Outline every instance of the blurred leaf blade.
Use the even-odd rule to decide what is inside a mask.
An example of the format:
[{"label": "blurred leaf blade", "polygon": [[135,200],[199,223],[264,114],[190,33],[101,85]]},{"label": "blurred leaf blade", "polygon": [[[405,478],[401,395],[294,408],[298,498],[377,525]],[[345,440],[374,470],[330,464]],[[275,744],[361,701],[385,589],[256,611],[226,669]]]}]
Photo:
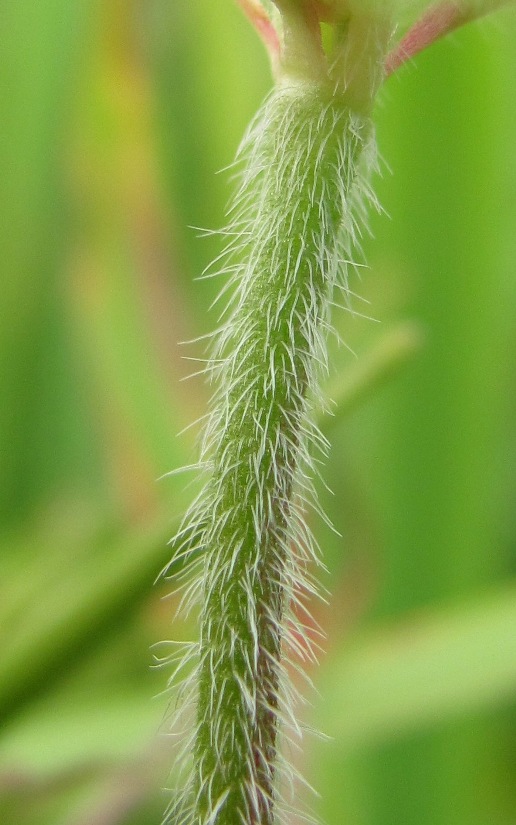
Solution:
[{"label": "blurred leaf blade", "polygon": [[332,655],[321,681],[324,693],[317,722],[336,739],[340,748],[352,750],[401,736],[418,728],[440,724],[448,718],[462,714],[477,713],[483,709],[512,701],[516,698],[516,585],[511,586],[459,608],[437,611],[385,627],[378,627]]},{"label": "blurred leaf blade", "polygon": [[86,535],[86,548],[70,547],[66,565],[57,555],[55,561],[60,575],[33,595],[16,627],[3,642],[4,651],[0,664],[0,715],[4,726],[29,702],[50,689],[77,659],[81,659],[93,647],[115,630],[152,592],[152,584],[171,555],[165,543],[172,532],[170,519],[161,516],[137,529],[133,527],[128,535],[123,532],[96,542],[95,552],[86,552],[91,543],[91,530]]},{"label": "blurred leaf blade", "polygon": [[[76,385],[77,375],[74,371],[56,278],[64,262],[66,217],[63,154],[69,123],[70,104],[87,43],[94,3],[82,0],[72,4],[57,0],[41,3],[24,0],[3,5],[1,12],[2,36],[0,71],[6,86],[0,105],[0,225],[2,292],[0,327],[0,374],[2,378],[2,404],[0,410],[0,453],[4,462],[0,482],[0,512],[5,520],[15,520],[37,502],[47,499],[64,481],[82,483],[81,471],[98,478],[94,443],[88,422],[78,414],[77,393],[69,390],[70,382]],[[60,336],[64,344],[61,352],[55,345]],[[47,444],[53,442],[53,455],[48,455]],[[74,419],[74,432],[68,425]],[[52,403],[57,396],[61,404]]]}]

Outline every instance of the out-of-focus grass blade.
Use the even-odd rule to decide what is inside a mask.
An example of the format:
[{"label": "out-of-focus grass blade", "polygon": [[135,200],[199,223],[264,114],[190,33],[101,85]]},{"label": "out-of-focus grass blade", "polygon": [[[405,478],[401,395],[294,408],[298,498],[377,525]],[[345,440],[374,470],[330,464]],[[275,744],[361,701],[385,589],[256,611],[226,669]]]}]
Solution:
[{"label": "out-of-focus grass blade", "polygon": [[451,717],[470,714],[514,700],[516,696],[516,584],[461,608],[455,607],[377,629],[338,652],[334,651],[317,679],[323,697],[317,706],[317,724],[334,738],[339,748],[350,751],[365,745],[374,745],[422,727],[438,724]]},{"label": "out-of-focus grass blade", "polygon": [[[382,220],[370,253],[396,261],[404,294],[403,311],[423,322],[428,342],[423,353],[372,406],[370,420],[371,437],[360,457],[383,538],[376,552],[380,588],[374,607],[376,615],[397,616],[421,606],[475,592],[503,575],[511,528],[507,518],[513,497],[507,482],[510,456],[507,439],[513,383],[514,292],[506,287],[515,274],[506,275],[507,251],[514,242],[514,136],[507,127],[512,109],[503,78],[513,78],[493,24],[473,24],[419,56],[416,67],[408,67],[390,80],[385,92],[387,105],[377,113],[380,147],[396,174],[379,182],[379,198],[393,219],[389,223]],[[480,825],[493,817],[498,802],[490,798],[483,813],[475,801],[479,776],[489,769],[502,774],[507,768],[503,745],[490,718],[457,722],[452,729],[435,728],[410,744],[392,739],[387,758],[384,750],[364,752],[359,771],[362,797],[372,802],[364,807],[361,825],[390,825],[401,821],[406,825]]]},{"label": "out-of-focus grass blade", "polygon": [[101,690],[80,691],[60,690],[19,719],[4,735],[0,743],[0,818],[10,825],[87,825],[128,825],[133,823],[154,825],[161,820],[165,798],[161,789],[169,773],[173,740],[160,734],[160,704],[151,700],[148,693],[126,688],[117,683]]},{"label": "out-of-focus grass blade", "polygon": [[[0,745],[0,769],[16,765],[24,769],[46,774],[67,770],[82,765],[109,762],[114,762],[136,756],[142,748],[150,746],[158,732],[163,714],[162,702],[152,701],[152,697],[144,691],[126,690],[115,684],[109,695],[94,691],[92,695],[56,692],[54,700],[38,706],[37,712],[20,718],[5,734]],[[56,719],[56,700],[59,707],[59,715]]]},{"label": "out-of-focus grass blade", "polygon": [[330,429],[368,397],[392,378],[402,369],[404,365],[420,351],[424,344],[424,331],[422,325],[412,321],[407,321],[397,325],[385,333],[369,350],[364,353],[352,364],[347,364],[343,373],[333,380],[325,390],[333,405],[333,415],[324,417],[321,423],[325,429]]},{"label": "out-of-focus grass blade", "polygon": [[119,452],[139,457],[138,469],[150,464],[149,485],[161,474],[186,462],[176,435],[197,416],[189,385],[179,381],[189,370],[180,356],[177,342],[193,336],[189,323],[193,309],[186,304],[179,285],[179,265],[169,236],[170,228],[156,161],[156,143],[154,129],[154,97],[139,42],[138,16],[121,3],[107,5],[99,16],[97,39],[77,104],[74,149],[74,175],[76,206],[80,218],[76,235],[75,294],[83,350],[103,421]]},{"label": "out-of-focus grass blade", "polygon": [[195,231],[185,229],[188,225],[213,230],[225,224],[224,212],[231,188],[229,173],[214,175],[232,162],[244,130],[272,83],[265,49],[236,3],[199,0],[195,3],[158,0],[154,34],[154,80],[158,99],[157,114],[161,134],[164,180],[184,221],[183,245],[191,266],[182,273],[194,306],[202,308],[197,317],[198,333],[217,326],[216,312],[207,317],[206,310],[222,284],[219,279],[193,282],[210,260],[220,253],[222,245],[220,237],[207,237],[200,243]]},{"label": "out-of-focus grass blade", "polygon": [[55,487],[80,478],[81,466],[86,477],[90,471],[95,448],[79,411],[77,385],[66,346],[56,274],[63,260],[67,212],[63,200],[63,149],[69,124],[70,103],[86,43],[93,3],[89,0],[49,0],[39,3],[28,0],[3,4],[0,13],[0,124],[0,277],[1,289],[0,312],[0,452],[3,470],[0,474],[0,517],[15,522],[38,500],[54,492]]},{"label": "out-of-focus grass blade", "polygon": [[7,630],[2,641],[2,656],[0,660],[0,717],[3,727],[29,702],[46,691],[81,658],[110,634],[124,617],[128,617],[151,593],[153,581],[172,553],[165,543],[173,531],[170,519],[159,516],[148,524],[93,541],[91,531],[74,546],[68,546],[67,558],[55,553],[53,543],[45,546],[34,537],[35,546],[50,565],[55,564],[54,575],[45,577],[39,587],[33,587],[29,602],[20,588],[16,588],[12,606],[15,620],[11,622],[8,610],[2,621]]}]

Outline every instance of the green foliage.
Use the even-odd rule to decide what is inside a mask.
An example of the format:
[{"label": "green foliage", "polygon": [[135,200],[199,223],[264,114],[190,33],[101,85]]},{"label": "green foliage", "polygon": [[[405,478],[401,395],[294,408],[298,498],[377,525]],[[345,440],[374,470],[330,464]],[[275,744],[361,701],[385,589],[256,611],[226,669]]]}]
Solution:
[{"label": "green foliage", "polygon": [[[157,824],[165,807],[175,739],[155,735],[168,705],[163,672],[150,670],[149,646],[159,638],[190,639],[196,630],[186,621],[169,626],[177,601],[152,584],[171,552],[164,544],[195,491],[184,474],[155,481],[172,468],[194,460],[189,432],[177,439],[175,432],[206,410],[202,382],[179,380],[189,369],[180,354],[203,357],[200,344],[178,350],[176,343],[212,329],[214,284],[192,280],[220,249],[216,238],[199,241],[189,224],[217,227],[222,220],[230,176],[213,174],[230,162],[245,126],[269,87],[269,71],[253,32],[231,2],[160,0],[139,4],[19,0],[2,8],[0,155],[1,317],[0,331],[1,691],[4,700],[0,742],[0,819],[10,825]],[[333,743],[304,742],[303,773],[323,794],[317,810],[329,825],[509,825],[516,809],[514,765],[514,609],[514,443],[515,167],[514,18],[509,8],[493,23],[465,28],[389,81],[376,112],[380,151],[395,171],[377,182],[386,215],[373,218],[374,243],[365,242],[370,269],[350,284],[382,325],[342,312],[338,330],[358,358],[335,346],[329,394],[343,402],[321,425],[332,440],[327,476],[335,496],[321,489],[320,498],[342,538],[313,521],[329,570],[331,609],[315,608],[328,637],[323,666],[315,675],[320,696],[304,718],[334,737]]]}]

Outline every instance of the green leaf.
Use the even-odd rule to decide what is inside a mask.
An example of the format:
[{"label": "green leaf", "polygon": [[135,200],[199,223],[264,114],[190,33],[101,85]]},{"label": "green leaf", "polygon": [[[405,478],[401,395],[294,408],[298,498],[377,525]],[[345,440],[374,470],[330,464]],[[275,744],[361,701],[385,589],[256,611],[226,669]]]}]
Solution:
[{"label": "green leaf", "polygon": [[516,699],[516,584],[466,606],[444,609],[393,625],[377,628],[333,655],[317,679],[323,698],[318,706],[317,725],[337,740],[340,747],[349,751],[395,738],[407,732],[441,723],[445,720],[503,704]]},{"label": "green leaf", "polygon": [[2,650],[0,662],[0,718],[4,727],[26,705],[51,688],[79,660],[117,628],[119,622],[127,619],[151,592],[153,582],[170,555],[170,549],[165,546],[173,528],[169,518],[158,517],[147,525],[129,531],[104,534],[90,530],[76,538],[75,544],[62,545],[62,552],[56,553],[49,536],[47,547],[35,537],[34,542],[40,557],[52,568],[40,579],[36,578],[27,595],[15,582],[11,611],[4,608]]}]

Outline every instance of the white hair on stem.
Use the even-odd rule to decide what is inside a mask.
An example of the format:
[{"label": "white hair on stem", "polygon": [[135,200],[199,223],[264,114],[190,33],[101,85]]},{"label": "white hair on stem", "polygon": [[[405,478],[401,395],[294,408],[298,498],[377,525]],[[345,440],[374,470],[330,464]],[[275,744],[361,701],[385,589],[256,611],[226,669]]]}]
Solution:
[{"label": "white hair on stem", "polygon": [[182,738],[181,771],[167,817],[175,825],[270,825],[283,822],[291,809],[296,773],[288,757],[291,746],[303,736],[294,712],[299,696],[289,674],[302,662],[316,658],[318,646],[307,632],[307,598],[318,591],[309,567],[322,562],[304,515],[308,507],[317,508],[312,478],[317,474],[314,451],[326,452],[328,445],[314,422],[321,374],[327,370],[326,339],[335,287],[348,294],[348,268],[370,196],[368,178],[375,161],[374,138],[369,119],[352,111],[342,100],[316,84],[299,83],[276,90],[266,101],[250,127],[239,150],[240,184],[229,211],[225,250],[214,266],[230,275],[230,298],[222,314],[223,324],[214,337],[207,371],[214,388],[209,416],[203,432],[199,466],[210,468],[204,487],[186,515],[175,539],[176,558],[181,558],[180,586],[184,588],[182,608],[200,610],[199,644],[174,648],[169,661],[175,667],[180,701],[178,709],[186,735]]}]

